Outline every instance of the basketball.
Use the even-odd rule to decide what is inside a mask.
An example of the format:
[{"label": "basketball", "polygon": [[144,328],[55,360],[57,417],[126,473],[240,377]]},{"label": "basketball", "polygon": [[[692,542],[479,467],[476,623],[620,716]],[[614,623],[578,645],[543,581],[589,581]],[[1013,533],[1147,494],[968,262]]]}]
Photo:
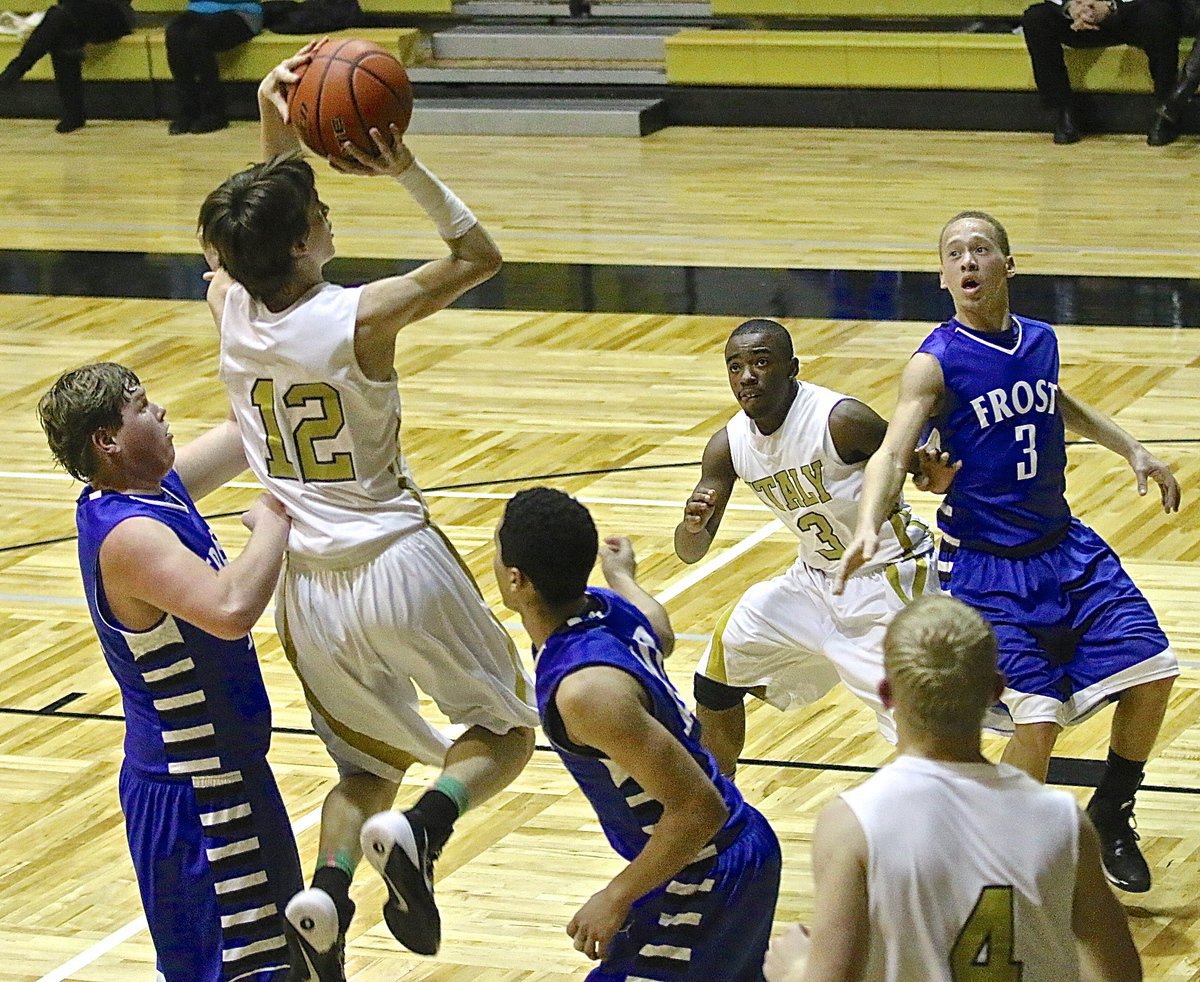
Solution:
[{"label": "basketball", "polygon": [[327,40],[315,49],[310,62],[296,70],[300,78],[289,94],[289,119],[306,145],[316,153],[327,158],[344,157],[343,142],[348,141],[374,157],[376,149],[368,131],[376,127],[386,136],[391,123],[403,134],[410,121],[413,103],[411,86],[403,64],[381,45],[358,39]]}]

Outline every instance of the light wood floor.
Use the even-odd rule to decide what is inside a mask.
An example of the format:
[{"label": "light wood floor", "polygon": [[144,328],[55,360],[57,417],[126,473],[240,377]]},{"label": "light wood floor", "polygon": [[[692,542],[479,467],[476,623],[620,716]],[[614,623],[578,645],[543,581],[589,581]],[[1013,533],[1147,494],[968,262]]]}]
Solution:
[{"label": "light wood floor", "polygon": [[[416,151],[486,220],[509,259],[929,269],[939,224],[959,207],[986,206],[1008,221],[1021,267],[1037,271],[1181,275],[1200,269],[1200,230],[1177,212],[1195,183],[1194,146],[1151,152],[1133,137],[1087,141],[1069,158],[1045,136],[669,129],[645,141],[413,138]],[[92,359],[118,359],[139,372],[183,443],[223,416],[213,332],[203,305],[187,302],[0,296],[0,422],[8,435],[0,479],[0,742],[0,979],[152,980],[153,953],[145,931],[122,931],[140,915],[116,797],[121,722],[29,714],[75,692],[67,713],[113,715],[121,710],[83,605],[71,540],[75,485],[52,469],[31,409],[59,371]],[[432,494],[435,515],[473,568],[491,602],[490,536],[504,499],[527,475],[696,462],[708,436],[734,412],[719,352],[735,319],[651,315],[446,311],[403,332],[397,363],[405,402],[405,448],[424,487],[477,483],[479,487]],[[1200,778],[1199,458],[1191,444],[1200,414],[1200,332],[1129,328],[1063,328],[1063,384],[1115,416],[1177,467],[1185,508],[1170,519],[1137,495],[1123,462],[1093,446],[1071,448],[1070,495],[1077,512],[1113,543],[1157,610],[1185,666],[1147,783],[1183,791],[1146,791],[1139,797],[1138,822],[1157,883],[1149,895],[1125,898],[1150,979],[1200,979],[1200,821],[1194,817]],[[437,961],[403,954],[379,921],[382,888],[368,869],[360,873],[347,970],[354,980],[567,980],[587,974],[563,929],[572,912],[619,867],[587,805],[551,754],[541,751],[510,790],[464,818],[438,869],[446,939]],[[0,247],[186,251],[202,193],[253,155],[253,129],[246,124],[212,137],[168,140],[158,123],[100,123],[64,140],[39,122],[7,122],[0,141]],[[647,587],[666,596],[681,641],[671,669],[683,692],[716,614],[750,583],[784,568],[794,554],[793,539],[779,531],[740,555],[738,543],[767,526],[771,516],[740,491],[701,575],[674,559],[670,535],[698,471],[681,467],[600,474],[554,481],[590,504],[602,530],[632,535]],[[892,410],[896,375],[929,324],[790,320],[806,377]],[[738,783],[779,832],[786,859],[777,923],[811,919],[810,839],[815,812],[860,774],[779,764],[743,766]],[[752,710],[747,756],[780,762],[876,766],[890,756],[866,712],[841,691],[804,711]],[[321,179],[343,253],[374,256],[436,254],[437,242],[397,187],[330,175]],[[277,734],[271,757],[294,821],[310,823],[334,772],[314,735]],[[307,729],[307,714],[268,617],[255,632],[279,727]],[[1108,713],[1063,736],[1060,754],[1102,756]],[[235,512],[254,496],[247,481],[206,498],[205,513]],[[229,552],[240,551],[246,535],[235,517],[213,521]],[[66,973],[60,968],[106,938],[111,949]],[[1145,178],[1114,194],[1115,169]],[[299,839],[306,867],[316,845],[311,826]],[[410,798],[430,773],[411,774]]]}]

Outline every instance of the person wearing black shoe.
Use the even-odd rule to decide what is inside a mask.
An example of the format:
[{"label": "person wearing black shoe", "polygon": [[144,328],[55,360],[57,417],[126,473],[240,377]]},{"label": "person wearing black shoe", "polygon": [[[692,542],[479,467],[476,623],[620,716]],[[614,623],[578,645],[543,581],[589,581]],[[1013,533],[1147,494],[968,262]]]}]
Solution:
[{"label": "person wearing black shoe", "polygon": [[[545,735],[591,804],[610,843],[628,864],[577,911],[566,927],[576,949],[598,964],[589,980],[662,979],[734,982],[760,980],[780,883],[781,847],[763,815],[748,805],[699,740],[699,724],[665,673],[662,660],[671,653],[675,638],[665,609],[637,583],[634,551],[627,537],[608,537],[601,544],[588,509],[562,491],[539,486],[510,498],[495,536],[494,572],[505,607],[517,612],[535,647],[537,699]],[[608,589],[587,587],[598,554]]]},{"label": "person wearing black shoe", "polygon": [[219,76],[217,53],[229,50],[246,42],[262,31],[264,10],[258,0],[189,0],[186,10],[167,25],[165,35],[168,64],[173,78],[177,107],[167,131],[172,135],[208,133],[226,128],[228,124],[224,94]]},{"label": "person wearing black shoe", "polygon": [[[1071,144],[1082,138],[1082,131],[1072,97],[1070,81],[1062,47],[1092,48],[1126,45],[1138,47],[1146,53],[1157,99],[1161,103],[1175,87],[1178,64],[1179,17],[1173,0],[1041,0],[1025,10],[1022,20],[1023,35],[1031,59],[1035,81],[1043,103],[1055,113],[1054,143]],[[1167,128],[1156,115],[1147,141],[1153,145],[1164,144]]]},{"label": "person wearing black shoe", "polygon": [[1158,108],[1158,119],[1148,138],[1150,145],[1165,145],[1176,140],[1181,130],[1182,114],[1200,87],[1200,0],[1181,0],[1182,28],[1185,34],[1195,34],[1189,55],[1182,69],[1178,83]]},{"label": "person wearing black shoe", "polygon": [[60,104],[60,119],[55,128],[58,133],[70,133],[86,124],[82,70],[85,44],[112,41],[131,33],[135,17],[129,0],[59,0],[45,15],[26,40],[18,54],[0,73],[0,92],[14,85],[43,57],[50,55]]},{"label": "person wearing black shoe", "polygon": [[56,460],[85,485],[78,499],[76,517],[84,591],[105,660],[117,682],[125,711],[125,737],[119,791],[129,847],[157,961],[158,979],[164,982],[284,982],[291,970],[281,911],[303,882],[289,817],[266,759],[271,737],[271,712],[250,632],[273,596],[291,524],[278,498],[263,494],[242,517],[251,537],[240,555],[229,561],[194,502],[244,471],[246,464],[236,426],[230,419],[176,452],[164,409],[150,401],[137,375],[121,365],[99,362],[64,374],[39,401],[38,415]]},{"label": "person wearing black shoe", "polygon": [[979,613],[948,596],[918,597],[891,621],[884,640],[884,675],[879,694],[894,712],[899,735],[898,757],[864,782],[825,805],[818,816],[812,844],[815,912],[811,937],[798,927],[773,942],[763,971],[768,982],[847,982],[868,977],[867,963],[886,964],[889,981],[1001,979],[1042,982],[1140,982],[1143,971],[1125,913],[1103,879],[1097,835],[1069,792],[1044,787],[1016,768],[989,762],[981,752],[980,725],[986,711],[1005,686],[997,669],[997,638]]},{"label": "person wearing black shoe", "polygon": [[[432,863],[460,815],[510,785],[532,756],[537,716],[531,680],[510,637],[490,610],[469,571],[432,519],[399,444],[401,409],[396,368],[398,334],[408,325],[442,309],[498,272],[503,259],[490,235],[462,200],[415,159],[394,126],[385,134],[372,129],[377,153],[371,156],[346,143],[336,169],[360,177],[391,177],[378,189],[399,188],[425,213],[445,244],[446,254],[405,274],[347,289],[324,281],[324,269],[335,253],[332,225],[296,131],[288,123],[287,94],[318,41],[268,72],[259,89],[261,163],[231,176],[205,198],[197,226],[213,272],[207,301],[220,333],[220,372],[240,428],[247,460],[256,477],[284,501],[294,522],[275,612],[287,654],[304,687],[315,727],[339,772],[323,806],[316,872],[311,887],[288,902],[285,915],[302,979],[341,982],[345,938],[354,910],[348,888],[364,849],[390,887],[386,921],[402,944],[425,955],[438,951],[441,928],[432,888]],[[408,811],[365,821],[393,807],[405,769],[416,760],[442,769],[433,787]],[[421,715],[418,686],[460,730],[453,738]]]},{"label": "person wearing black shoe", "polygon": [[1123,457],[1132,469],[1140,495],[1157,483],[1164,513],[1178,512],[1181,489],[1170,467],[1109,418],[1060,385],[1058,340],[1051,325],[1011,313],[1008,280],[1017,273],[1006,229],[988,213],[968,210],[947,221],[939,239],[942,284],[953,300],[955,316],[932,330],[901,375],[899,403],[882,444],[866,467],[857,529],[844,554],[834,590],[875,551],[879,527],[891,513],[913,450],[927,427],[938,430],[942,448],[962,464],[937,514],[942,536],[937,567],[943,589],[979,610],[990,621],[1000,640],[1000,666],[1008,681],[1000,702],[1015,725],[1003,759],[1045,782],[1054,745],[1063,726],[1078,723],[1109,702],[1117,702],[1111,725],[1111,753],[1098,791],[1097,824],[1111,881],[1128,889],[1147,889],[1150,877],[1128,874],[1138,844],[1130,826],[1133,796],[1160,730],[1179,663],[1148,602],[1101,536],[1073,516],[1066,498],[1066,428]]}]

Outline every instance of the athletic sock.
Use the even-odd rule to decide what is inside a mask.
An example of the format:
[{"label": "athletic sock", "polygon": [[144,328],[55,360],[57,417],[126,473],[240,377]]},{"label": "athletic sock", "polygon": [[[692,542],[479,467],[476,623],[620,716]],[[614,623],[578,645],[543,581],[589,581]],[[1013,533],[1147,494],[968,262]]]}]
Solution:
[{"label": "athletic sock", "polygon": [[1144,775],[1145,761],[1132,761],[1109,750],[1105,769],[1096,791],[1096,798],[1115,804],[1121,804],[1133,800]]},{"label": "athletic sock", "polygon": [[417,817],[426,831],[430,848],[433,853],[438,853],[451,835],[455,821],[467,809],[467,795],[465,786],[455,778],[441,775],[433,787],[427,790],[408,813]]},{"label": "athletic sock", "polygon": [[347,931],[355,911],[355,904],[350,900],[349,891],[351,880],[350,874],[335,858],[330,865],[321,865],[315,872],[310,885],[327,893],[333,900],[338,913],[339,929],[343,934]]}]

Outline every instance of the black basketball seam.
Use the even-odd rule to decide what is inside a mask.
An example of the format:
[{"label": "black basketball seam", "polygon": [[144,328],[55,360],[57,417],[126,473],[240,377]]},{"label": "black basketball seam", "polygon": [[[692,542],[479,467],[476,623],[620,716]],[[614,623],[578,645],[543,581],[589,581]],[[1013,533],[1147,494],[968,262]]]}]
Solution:
[{"label": "black basketball seam", "polygon": [[[388,81],[358,62],[355,67],[360,70],[369,75],[388,91],[395,99],[403,104],[406,100],[402,96]],[[394,59],[401,64],[402,69],[404,68],[403,63],[398,59]],[[407,74],[405,70],[406,79]]]},{"label": "black basketball seam", "polygon": [[329,158],[330,152],[326,147],[324,128],[322,124],[321,105],[325,81],[332,63],[332,59],[327,59],[317,88],[315,114],[318,136],[322,151],[322,156]]}]

